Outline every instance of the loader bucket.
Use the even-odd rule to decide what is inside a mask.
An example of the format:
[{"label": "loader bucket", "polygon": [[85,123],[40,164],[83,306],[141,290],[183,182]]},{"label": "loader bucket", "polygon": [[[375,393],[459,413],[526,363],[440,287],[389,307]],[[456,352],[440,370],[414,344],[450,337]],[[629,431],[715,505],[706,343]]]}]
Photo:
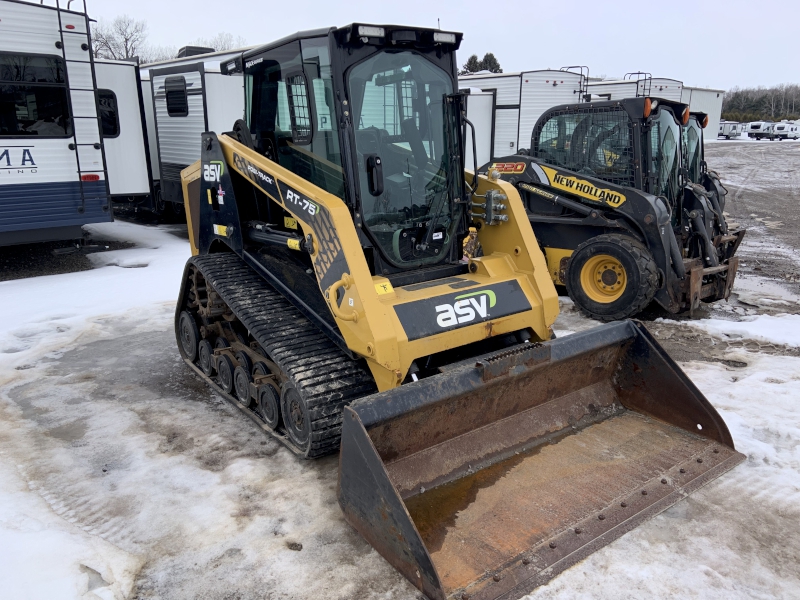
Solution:
[{"label": "loader bucket", "polygon": [[380,554],[431,599],[517,599],[742,461],[721,416],[641,325],[627,320],[542,344],[527,344],[453,367],[438,375],[362,399],[346,408],[342,433],[338,494],[345,517]]}]

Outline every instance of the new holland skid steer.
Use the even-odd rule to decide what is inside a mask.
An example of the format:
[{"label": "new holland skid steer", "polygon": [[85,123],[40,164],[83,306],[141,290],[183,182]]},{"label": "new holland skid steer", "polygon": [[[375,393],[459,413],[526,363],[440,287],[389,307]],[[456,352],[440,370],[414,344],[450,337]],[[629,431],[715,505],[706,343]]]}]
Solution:
[{"label": "new holland skid steer", "polygon": [[[398,26],[354,25],[301,33],[247,52],[224,68],[245,74],[247,117],[227,133],[201,135],[201,161],[182,172],[193,257],[186,264],[175,321],[178,346],[187,365],[264,430],[302,457],[313,458],[340,450],[338,497],[347,521],[428,598],[515,599],[742,461],[722,418],[641,325],[626,320],[560,339],[550,339],[558,308],[556,292],[516,188],[496,177],[473,177],[463,165],[463,97],[456,92],[456,57],[462,34]],[[463,241],[482,246],[482,257],[464,258]]]},{"label": "new holland skid steer", "polygon": [[526,205],[533,229],[544,251],[552,280],[565,287],[576,305],[590,317],[607,321],[634,316],[654,300],[670,313],[691,312],[703,303],[729,298],[739,261],[734,255],[746,231],[728,229],[724,213],[726,191],[715,172],[708,170],[702,158],[702,128],[707,116],[699,112],[690,117],[688,105],[655,98],[632,98],[623,100],[558,106],[544,113],[534,126],[529,153],[498,158],[478,170],[484,173],[495,170],[517,187]]}]

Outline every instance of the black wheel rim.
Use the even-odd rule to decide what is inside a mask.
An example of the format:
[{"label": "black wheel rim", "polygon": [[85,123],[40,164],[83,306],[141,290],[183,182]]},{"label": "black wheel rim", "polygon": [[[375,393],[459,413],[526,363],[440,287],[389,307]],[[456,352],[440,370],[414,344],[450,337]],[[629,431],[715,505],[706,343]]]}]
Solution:
[{"label": "black wheel rim", "polygon": [[190,361],[194,361],[197,356],[197,327],[189,312],[183,311],[180,316],[179,323],[180,338],[182,347],[186,356]]},{"label": "black wheel rim", "polygon": [[231,393],[233,386],[233,376],[231,362],[227,356],[222,356],[219,361],[218,368],[219,383],[222,389],[225,393]]},{"label": "black wheel rim", "polygon": [[213,366],[213,362],[211,358],[213,351],[210,343],[206,340],[202,340],[199,345],[199,364],[202,370],[207,376],[211,376],[214,370]]},{"label": "black wheel rim", "polygon": [[276,429],[280,421],[279,398],[279,393],[271,384],[265,384],[259,387],[258,404],[259,413],[264,420],[267,426],[272,429]]},{"label": "black wheel rim", "polygon": [[236,368],[234,375],[234,385],[236,394],[239,400],[247,407],[250,403],[250,390],[249,385],[251,380],[248,372],[244,367],[240,366]]},{"label": "black wheel rim", "polygon": [[305,403],[295,388],[288,384],[284,389],[282,396],[282,409],[284,425],[289,436],[293,443],[301,450],[307,450],[309,446],[310,436],[310,421]]}]

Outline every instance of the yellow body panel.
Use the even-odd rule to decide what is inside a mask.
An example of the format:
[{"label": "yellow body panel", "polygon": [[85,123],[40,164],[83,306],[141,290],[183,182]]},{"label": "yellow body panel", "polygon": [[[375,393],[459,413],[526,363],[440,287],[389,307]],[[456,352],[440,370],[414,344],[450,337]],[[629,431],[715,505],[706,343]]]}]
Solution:
[{"label": "yellow body panel", "polygon": [[561,276],[561,263],[563,259],[572,255],[574,251],[570,249],[553,248],[547,247],[545,250],[547,265],[552,281],[556,284],[561,285],[565,285],[566,283]]},{"label": "yellow body panel", "polygon": [[184,205],[187,223],[192,256],[196,256],[199,254],[198,243],[198,236],[196,224],[199,217],[199,204],[201,161],[198,160],[181,171],[181,181],[184,200]]},{"label": "yellow body panel", "polygon": [[[346,259],[347,271],[334,283],[321,291],[349,348],[365,358],[381,391],[399,386],[415,359],[498,335],[530,328],[540,340],[550,339],[550,328],[558,313],[558,299],[543,255],[537,243],[518,193],[512,184],[480,177],[478,193],[482,194],[491,189],[499,190],[508,197],[506,214],[509,221],[482,227],[477,234],[485,255],[471,260],[470,273],[460,276],[458,291],[466,294],[489,284],[516,281],[530,305],[529,310],[410,340],[395,310],[395,306],[457,292],[446,283],[417,289],[413,286],[393,287],[387,278],[371,275],[349,208],[343,201],[225,135],[218,137],[228,167],[239,173],[293,215],[304,237],[311,234],[313,241],[312,262],[319,283],[341,254]],[[309,208],[289,202],[285,186],[279,186],[280,198],[275,198],[259,180],[264,174],[295,189],[316,205],[315,213],[330,215],[330,224],[325,231],[309,213]],[[184,181],[185,194],[190,188],[188,178],[199,179],[199,170],[191,166]],[[343,294],[340,305],[334,301],[340,289]],[[187,215],[193,214],[188,208],[193,199],[187,197]],[[338,254],[330,256],[332,245]]]}]

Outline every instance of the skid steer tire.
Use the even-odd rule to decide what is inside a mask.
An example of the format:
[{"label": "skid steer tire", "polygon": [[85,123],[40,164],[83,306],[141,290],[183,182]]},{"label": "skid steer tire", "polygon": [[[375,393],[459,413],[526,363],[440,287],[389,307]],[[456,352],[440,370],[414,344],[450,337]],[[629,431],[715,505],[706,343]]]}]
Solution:
[{"label": "skid steer tire", "polygon": [[650,252],[638,241],[628,236],[615,234],[608,234],[595,237],[580,245],[571,256],[567,270],[566,285],[570,298],[583,313],[591,318],[602,321],[613,321],[631,317],[643,310],[651,301],[658,286],[659,277],[657,267]]}]

